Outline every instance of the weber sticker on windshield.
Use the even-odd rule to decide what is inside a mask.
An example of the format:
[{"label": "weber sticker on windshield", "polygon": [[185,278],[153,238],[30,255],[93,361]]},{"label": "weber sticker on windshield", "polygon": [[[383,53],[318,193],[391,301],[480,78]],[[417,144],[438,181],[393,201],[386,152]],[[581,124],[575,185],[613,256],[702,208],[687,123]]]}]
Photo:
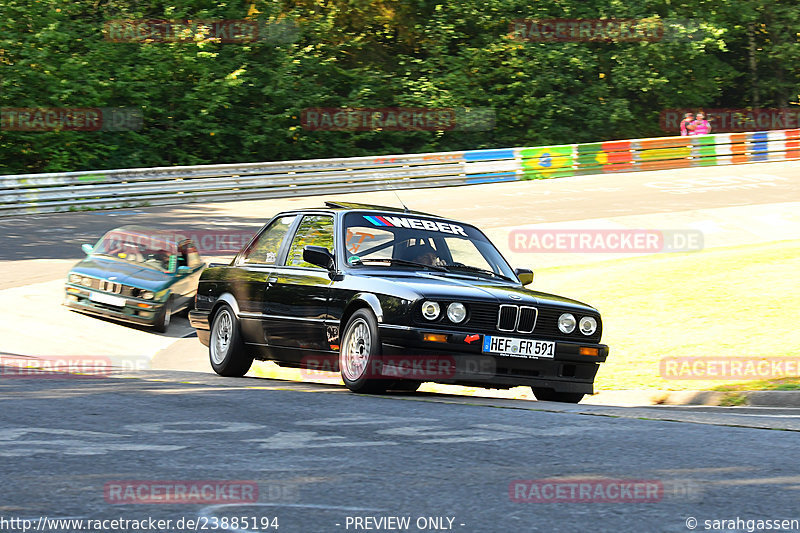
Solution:
[{"label": "weber sticker on windshield", "polygon": [[364,218],[374,225],[384,227],[399,227],[439,232],[457,235],[468,237],[463,227],[453,224],[421,219],[401,217],[372,215],[373,216],[364,215]]}]

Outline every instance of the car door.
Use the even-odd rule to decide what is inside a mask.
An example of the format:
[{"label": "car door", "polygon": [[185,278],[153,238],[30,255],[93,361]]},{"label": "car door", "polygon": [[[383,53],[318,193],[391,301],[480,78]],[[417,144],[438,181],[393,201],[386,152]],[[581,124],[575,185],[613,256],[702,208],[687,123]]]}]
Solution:
[{"label": "car door", "polygon": [[177,267],[177,271],[174,275],[176,280],[173,285],[174,309],[180,309],[193,305],[194,294],[195,294],[203,265],[196,248],[190,240],[185,240],[178,244]]},{"label": "car door", "polygon": [[305,356],[316,352],[330,350],[326,330],[326,322],[331,281],[328,270],[306,263],[303,259],[303,248],[307,245],[323,246],[333,253],[334,243],[334,216],[323,214],[304,214],[297,225],[282,265],[275,267],[268,281],[265,326],[268,342],[273,353],[280,354],[279,359],[291,362],[299,362]]},{"label": "car door", "polygon": [[228,285],[239,307],[239,319],[244,343],[264,346],[268,343],[265,334],[264,322],[267,305],[267,292],[270,286],[268,281],[288,242],[286,238],[295,223],[297,215],[291,214],[276,218],[262,231],[254,239],[237,257],[233,268],[228,269]]}]

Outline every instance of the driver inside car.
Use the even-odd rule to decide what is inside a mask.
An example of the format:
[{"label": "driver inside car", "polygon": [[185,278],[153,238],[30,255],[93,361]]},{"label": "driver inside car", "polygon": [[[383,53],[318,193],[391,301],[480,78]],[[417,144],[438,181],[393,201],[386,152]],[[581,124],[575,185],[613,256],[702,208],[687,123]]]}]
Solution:
[{"label": "driver inside car", "polygon": [[439,256],[434,248],[426,244],[422,244],[408,248],[408,255],[411,259],[410,260],[414,262],[432,266],[442,266],[446,264]]}]

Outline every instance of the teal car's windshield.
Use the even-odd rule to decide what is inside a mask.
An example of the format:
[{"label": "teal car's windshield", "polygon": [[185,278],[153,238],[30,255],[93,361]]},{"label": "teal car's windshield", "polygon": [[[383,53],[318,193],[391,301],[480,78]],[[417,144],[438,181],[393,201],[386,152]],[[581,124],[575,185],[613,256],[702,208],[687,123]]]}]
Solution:
[{"label": "teal car's windshield", "polygon": [[435,271],[462,273],[482,277],[502,278],[517,281],[513,271],[490,241],[479,231],[473,227],[404,213],[381,214],[356,212],[347,214],[344,220],[346,259],[350,266],[380,266],[388,268],[405,268],[419,266]]},{"label": "teal car's windshield", "polygon": [[128,262],[140,264],[166,272],[175,272],[177,264],[178,252],[178,247],[176,242],[154,233],[144,233],[120,228],[109,232],[98,241],[93,248],[92,255],[99,255],[111,257]]}]

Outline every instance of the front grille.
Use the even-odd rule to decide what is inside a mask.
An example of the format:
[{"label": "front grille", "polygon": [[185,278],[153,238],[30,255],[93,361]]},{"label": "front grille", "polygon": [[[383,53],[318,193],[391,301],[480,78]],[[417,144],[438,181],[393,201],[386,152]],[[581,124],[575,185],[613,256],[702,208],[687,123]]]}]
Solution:
[{"label": "front grille", "polygon": [[501,305],[499,311],[499,315],[497,323],[497,329],[500,331],[513,331],[516,329],[519,310],[518,306],[510,305]]},{"label": "front grille", "polygon": [[[602,334],[602,323],[599,315],[592,313],[582,313],[566,309],[556,309],[544,307],[521,306],[514,304],[495,304],[491,303],[462,301],[467,308],[467,319],[461,324],[452,324],[443,316],[434,322],[424,319],[419,308],[415,310],[414,321],[420,325],[479,333],[491,334],[496,333],[531,335],[545,340],[568,340],[576,342],[599,342]],[[560,315],[570,311],[579,321],[581,316],[592,316],[598,321],[598,330],[591,336],[582,335],[577,328],[572,334],[564,334],[558,328],[557,322]],[[443,311],[450,302],[439,301]]]},{"label": "front grille", "polygon": [[538,312],[536,308],[525,306],[520,307],[520,311],[517,329],[518,333],[530,333],[534,330],[536,323]]},{"label": "front grille", "polygon": [[[87,277],[90,281],[88,288],[118,295],[129,297],[141,298],[141,296],[146,290],[106,280],[95,278],[91,278],[87,276],[81,276],[83,277]],[[80,286],[86,287],[81,282]]]}]

